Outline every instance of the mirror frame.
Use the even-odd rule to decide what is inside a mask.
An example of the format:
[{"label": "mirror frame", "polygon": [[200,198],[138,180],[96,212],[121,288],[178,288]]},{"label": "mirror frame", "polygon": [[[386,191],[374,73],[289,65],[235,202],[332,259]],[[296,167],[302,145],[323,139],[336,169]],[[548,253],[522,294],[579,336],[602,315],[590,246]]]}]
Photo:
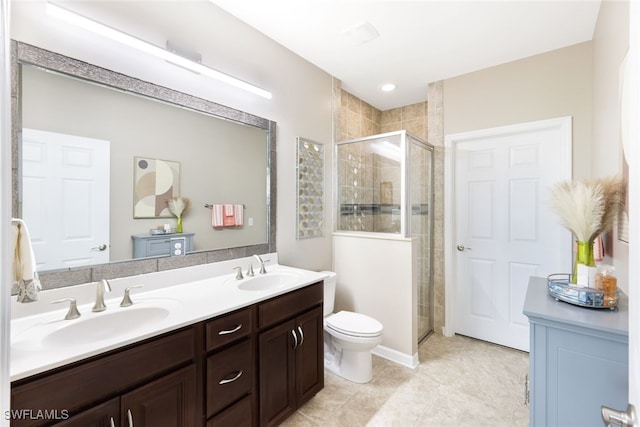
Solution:
[{"label": "mirror frame", "polygon": [[21,81],[21,64],[28,64],[119,90],[124,91],[209,115],[214,117],[260,128],[268,131],[268,152],[267,215],[268,239],[267,243],[245,246],[192,252],[180,257],[158,257],[120,261],[114,261],[109,263],[44,272],[39,274],[43,289],[49,289],[97,281],[101,279],[110,279],[168,270],[267,253],[276,252],[276,210],[277,202],[276,179],[276,122],[235,109],[201,98],[151,83],[21,42],[11,39],[11,72],[12,160],[12,217],[19,217],[21,199],[20,162],[21,157],[20,142],[22,138],[21,105],[20,99]]}]

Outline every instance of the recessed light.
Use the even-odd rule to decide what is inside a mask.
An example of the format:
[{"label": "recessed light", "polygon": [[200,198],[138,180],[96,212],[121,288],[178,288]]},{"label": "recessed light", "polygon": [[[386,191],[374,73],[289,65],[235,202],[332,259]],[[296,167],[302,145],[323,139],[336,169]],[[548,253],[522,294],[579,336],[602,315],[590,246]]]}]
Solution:
[{"label": "recessed light", "polygon": [[382,84],[384,85],[380,86],[380,90],[384,92],[389,92],[395,90],[396,86],[396,85],[392,83],[388,83],[386,84]]}]

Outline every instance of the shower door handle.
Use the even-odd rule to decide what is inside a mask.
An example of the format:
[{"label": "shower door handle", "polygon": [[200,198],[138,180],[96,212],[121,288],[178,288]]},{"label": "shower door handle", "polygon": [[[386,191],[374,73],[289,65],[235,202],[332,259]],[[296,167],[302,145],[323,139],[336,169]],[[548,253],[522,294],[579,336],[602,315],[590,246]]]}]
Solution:
[{"label": "shower door handle", "polygon": [[471,248],[466,247],[463,245],[457,245],[456,249],[461,252],[462,252],[466,250],[471,250]]}]

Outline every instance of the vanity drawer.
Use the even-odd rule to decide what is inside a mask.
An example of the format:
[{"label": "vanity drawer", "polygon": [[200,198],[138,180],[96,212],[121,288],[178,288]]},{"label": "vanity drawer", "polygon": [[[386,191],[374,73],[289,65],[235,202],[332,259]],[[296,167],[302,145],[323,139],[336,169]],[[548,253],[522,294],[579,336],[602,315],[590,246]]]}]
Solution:
[{"label": "vanity drawer", "polygon": [[232,403],[253,392],[254,384],[254,373],[253,346],[251,340],[247,339],[227,349],[212,355],[207,358],[206,388],[207,392],[206,398],[207,416],[208,418]]},{"label": "vanity drawer", "polygon": [[254,323],[254,306],[206,322],[206,350],[210,351],[231,342],[248,335],[252,332]]},{"label": "vanity drawer", "polygon": [[274,324],[303,312],[317,305],[322,304],[324,292],[323,287],[323,282],[321,281],[303,288],[277,297],[260,304],[258,308],[258,316],[259,328],[263,328]]},{"label": "vanity drawer", "polygon": [[[27,378],[12,385],[11,396],[11,405],[14,410],[31,409],[67,410],[72,416],[121,390],[125,390],[143,383],[156,377],[173,368],[192,361],[195,356],[195,328],[188,328],[157,339],[153,339],[117,352],[97,356],[83,362],[38,377],[32,380]],[[24,420],[24,424],[15,420],[11,426],[26,425],[41,425],[43,420]]]},{"label": "vanity drawer", "polygon": [[254,418],[253,403],[254,399],[253,396],[247,396],[211,419],[207,422],[206,427],[225,427],[229,426],[240,427],[250,427],[254,425],[253,418]]}]

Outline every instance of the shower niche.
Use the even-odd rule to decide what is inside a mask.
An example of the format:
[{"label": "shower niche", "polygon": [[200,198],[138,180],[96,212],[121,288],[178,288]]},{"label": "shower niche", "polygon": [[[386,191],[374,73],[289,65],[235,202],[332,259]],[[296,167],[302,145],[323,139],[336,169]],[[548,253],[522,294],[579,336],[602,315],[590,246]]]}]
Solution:
[{"label": "shower niche", "polygon": [[353,232],[355,238],[359,234],[378,233],[416,239],[416,255],[418,294],[416,303],[418,307],[418,341],[424,339],[433,329],[432,241],[433,223],[432,207],[433,195],[433,146],[403,130],[340,142],[336,143],[336,204],[337,209],[335,221],[337,232]]}]

